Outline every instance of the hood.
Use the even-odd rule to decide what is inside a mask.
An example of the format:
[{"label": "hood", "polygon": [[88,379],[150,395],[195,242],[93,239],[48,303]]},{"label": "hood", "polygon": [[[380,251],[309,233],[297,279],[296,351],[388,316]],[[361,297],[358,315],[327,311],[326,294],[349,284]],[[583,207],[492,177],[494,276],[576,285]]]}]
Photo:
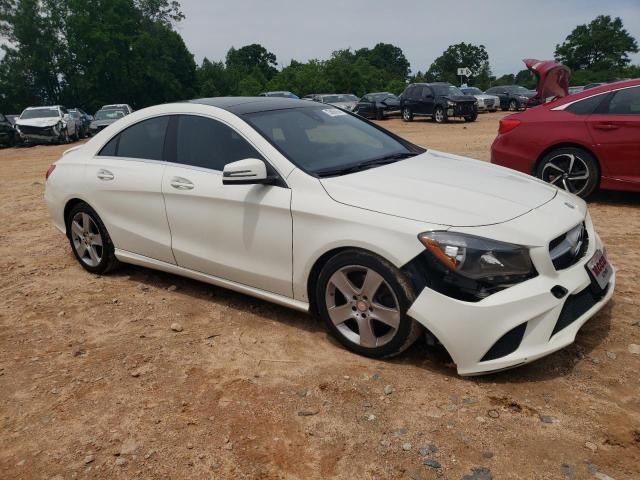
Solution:
[{"label": "hood", "polygon": [[23,119],[17,119],[16,124],[19,126],[46,127],[54,126],[60,122],[62,118],[56,117],[49,117],[45,118]]},{"label": "hood", "polygon": [[399,106],[400,104],[400,100],[401,99],[397,98],[388,97],[381,101],[377,101],[376,103],[383,104],[389,106]]},{"label": "hood", "polygon": [[524,59],[523,61],[528,68],[535,73],[538,80],[535,97],[542,103],[558,98],[564,97],[568,95],[569,82],[571,75],[571,70],[562,64],[554,60],[541,61],[536,59]]},{"label": "hood", "polygon": [[465,95],[461,96],[457,95],[447,95],[442,97],[442,98],[455,102],[475,102],[476,98],[472,95]]},{"label": "hood", "polygon": [[477,226],[501,223],[518,217],[553,199],[557,191],[554,187],[520,173],[484,162],[430,150],[420,155],[380,167],[338,177],[325,178],[320,180],[329,196],[337,202],[368,210],[424,222],[450,226]]},{"label": "hood", "polygon": [[473,96],[477,99],[487,100],[485,99],[495,99],[500,97],[496,97],[498,96],[487,94],[478,94]]}]

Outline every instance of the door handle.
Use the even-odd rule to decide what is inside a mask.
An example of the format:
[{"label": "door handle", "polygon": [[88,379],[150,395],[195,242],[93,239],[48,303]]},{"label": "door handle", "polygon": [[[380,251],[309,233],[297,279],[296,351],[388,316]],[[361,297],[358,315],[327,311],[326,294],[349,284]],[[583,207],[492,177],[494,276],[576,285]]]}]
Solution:
[{"label": "door handle", "polygon": [[619,129],[619,126],[614,124],[608,123],[596,123],[598,124],[594,124],[594,128],[599,130],[603,130],[607,131]]},{"label": "door handle", "polygon": [[114,180],[115,177],[114,177],[113,173],[109,171],[104,169],[100,169],[97,174],[97,178],[104,181],[109,181]]},{"label": "door handle", "polygon": [[185,178],[181,177],[173,177],[170,181],[170,185],[174,188],[178,190],[191,190],[194,188],[194,184],[189,180]]}]

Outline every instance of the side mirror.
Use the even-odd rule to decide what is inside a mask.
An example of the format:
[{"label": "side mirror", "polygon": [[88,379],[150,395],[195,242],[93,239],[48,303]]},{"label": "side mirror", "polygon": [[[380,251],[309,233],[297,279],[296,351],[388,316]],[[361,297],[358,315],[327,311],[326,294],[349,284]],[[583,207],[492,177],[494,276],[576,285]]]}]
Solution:
[{"label": "side mirror", "polygon": [[262,160],[253,158],[251,158],[228,163],[223,170],[223,185],[242,185],[265,184],[271,184],[275,182],[276,176],[268,175],[266,163]]}]

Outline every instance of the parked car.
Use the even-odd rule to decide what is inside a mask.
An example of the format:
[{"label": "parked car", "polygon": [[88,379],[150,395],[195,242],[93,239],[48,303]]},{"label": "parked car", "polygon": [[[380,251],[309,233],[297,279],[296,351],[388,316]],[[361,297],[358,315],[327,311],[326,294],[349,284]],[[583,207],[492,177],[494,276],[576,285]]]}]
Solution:
[{"label": "parked car", "polygon": [[583,86],[570,86],[568,89],[568,94],[570,95],[581,92],[586,88]]},{"label": "parked car", "polygon": [[67,143],[71,140],[78,140],[78,128],[75,120],[68,112],[65,107],[58,105],[54,106],[34,107],[29,107],[24,110],[16,122],[16,127],[25,142],[32,143]]},{"label": "parked car", "polygon": [[323,103],[328,104],[351,111],[355,108],[358,102],[357,98],[353,95],[335,94],[318,94],[313,97],[313,100]]},{"label": "parked car", "polygon": [[78,135],[81,139],[91,135],[91,128],[90,130],[91,121],[89,117],[85,112],[80,109],[69,109],[69,114],[73,117],[76,122],[78,126]]},{"label": "parked car", "polygon": [[389,92],[377,92],[364,95],[356,104],[353,110],[353,112],[365,118],[380,120],[383,120],[388,117],[400,114],[400,98]]},{"label": "parked car", "polygon": [[587,197],[597,188],[617,190],[640,191],[640,79],[603,85],[553,101],[502,119],[497,137],[493,143],[491,158],[493,163],[531,174],[581,197]]},{"label": "parked car", "polygon": [[76,261],[89,272],[102,275],[123,262],[175,273],[321,316],[328,329],[347,349],[374,358],[400,354],[424,334],[443,343],[462,375],[485,373],[528,363],[572,343],[579,328],[605,304],[614,292],[615,272],[609,263],[583,200],[524,175],[481,162],[418,147],[352,113],[307,101],[278,98],[218,98],[149,107],[124,118],[109,131],[97,135],[81,148],[66,152],[47,172],[45,199],[54,225],[67,236]]},{"label": "parked car", "polygon": [[108,104],[110,105],[105,105],[100,109],[103,110],[119,110],[123,111],[126,115],[130,114],[134,111],[130,105],[126,104]]},{"label": "parked car", "polygon": [[485,91],[486,94],[496,96],[500,98],[500,107],[502,111],[515,111],[523,109],[527,103],[529,99],[535,95],[535,92],[518,85],[509,85],[503,86],[492,87]]},{"label": "parked car", "polygon": [[460,89],[464,95],[470,95],[475,97],[477,101],[477,107],[479,112],[487,111],[492,112],[496,112],[500,105],[500,101],[499,97],[492,95],[485,94],[483,91],[476,87],[461,87]]},{"label": "parked car", "polygon": [[20,141],[20,136],[8,118],[4,115],[0,113],[0,145],[8,146],[10,147],[16,145]]},{"label": "parked car", "polygon": [[298,99],[299,97],[291,92],[287,91],[271,91],[269,92],[264,92],[259,94],[259,96],[264,97],[282,97],[287,98]]},{"label": "parked car", "polygon": [[124,118],[126,115],[123,109],[101,109],[94,115],[93,120],[90,124],[90,129],[89,131],[90,135],[94,135],[121,118]]},{"label": "parked car", "polygon": [[607,84],[604,82],[594,82],[596,83],[591,83],[584,86],[583,90],[587,90],[601,86]]},{"label": "parked car", "polygon": [[16,122],[20,115],[18,114],[4,114],[5,118],[14,126],[15,126]]},{"label": "parked car", "polygon": [[403,121],[413,121],[415,116],[430,116],[436,123],[446,123],[450,118],[457,117],[462,118],[467,122],[472,122],[476,120],[478,114],[477,101],[473,95],[465,95],[459,88],[448,83],[441,82],[437,83],[420,83],[410,84],[400,96]]}]

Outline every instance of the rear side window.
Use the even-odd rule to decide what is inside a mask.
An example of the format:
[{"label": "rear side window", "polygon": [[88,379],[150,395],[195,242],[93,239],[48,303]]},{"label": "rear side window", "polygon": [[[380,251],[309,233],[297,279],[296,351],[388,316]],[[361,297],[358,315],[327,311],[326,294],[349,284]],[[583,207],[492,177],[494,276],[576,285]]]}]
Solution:
[{"label": "rear side window", "polygon": [[177,122],[177,163],[222,171],[225,165],[234,161],[250,158],[264,159],[249,143],[234,130],[221,122],[208,118],[190,115],[180,115]]},{"label": "rear side window", "polygon": [[608,111],[609,114],[622,115],[640,115],[640,87],[634,87],[617,91],[609,102]]},{"label": "rear side window", "polygon": [[601,94],[575,102],[567,107],[566,110],[575,114],[580,115],[588,115],[592,114],[604,99],[607,94]]},{"label": "rear side window", "polygon": [[133,125],[129,127],[114,138],[100,151],[99,156],[112,156],[134,158],[152,160],[163,160],[163,152],[166,133],[169,122],[169,116],[163,116],[146,120]]}]

